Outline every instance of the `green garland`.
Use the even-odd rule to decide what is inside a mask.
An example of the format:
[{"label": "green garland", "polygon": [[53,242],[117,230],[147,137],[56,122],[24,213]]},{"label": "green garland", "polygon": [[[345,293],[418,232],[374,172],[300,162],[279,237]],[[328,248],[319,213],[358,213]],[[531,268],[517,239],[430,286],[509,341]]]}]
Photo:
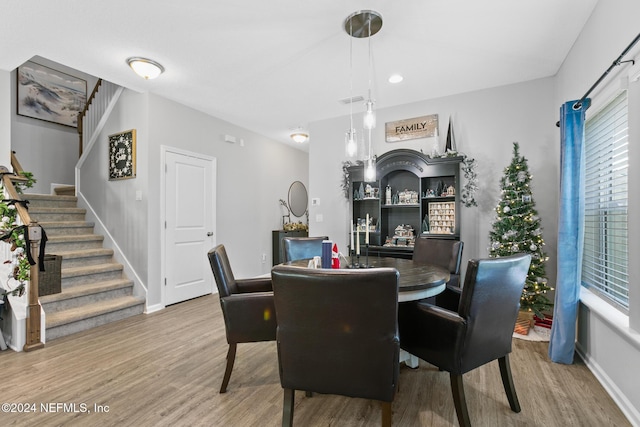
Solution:
[{"label": "green garland", "polygon": [[[23,233],[24,229],[18,227],[17,220],[17,210],[14,204],[8,204],[4,202],[0,202],[0,234],[7,236],[6,240],[12,245],[11,250],[14,254],[13,259],[4,261],[6,263],[12,263],[12,268],[11,275],[19,284],[16,288],[11,291],[7,291],[0,293],[3,297],[8,294],[21,296],[24,292],[25,288],[25,283],[29,280],[30,274],[30,266],[26,252],[26,241]],[[0,190],[3,190],[1,185]]]}]

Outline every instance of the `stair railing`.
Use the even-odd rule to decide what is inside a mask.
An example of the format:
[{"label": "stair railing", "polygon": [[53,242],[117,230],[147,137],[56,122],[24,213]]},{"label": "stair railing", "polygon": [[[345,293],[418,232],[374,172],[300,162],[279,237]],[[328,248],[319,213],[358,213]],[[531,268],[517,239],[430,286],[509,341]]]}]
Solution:
[{"label": "stair railing", "polygon": [[[39,250],[42,230],[35,220],[31,219],[27,209],[23,203],[14,203],[17,214],[16,219],[18,226],[28,224],[29,248],[24,249],[30,251],[32,259],[36,260],[35,265],[31,265],[28,290],[28,300],[25,343],[23,347],[24,352],[44,347],[44,345],[41,341],[41,307],[39,301]],[[2,181],[5,198],[18,201],[23,200],[20,193],[15,188],[14,182],[23,182],[28,180],[22,174],[23,170],[13,151],[11,154],[11,162],[14,170],[14,174],[6,173],[2,175]]]},{"label": "stair railing", "polygon": [[79,157],[82,157],[85,148],[92,145],[100,129],[104,126],[104,122],[108,117],[107,112],[113,108],[112,100],[121,93],[122,87],[102,79],[98,80],[82,111],[78,113],[77,126],[79,137]]}]

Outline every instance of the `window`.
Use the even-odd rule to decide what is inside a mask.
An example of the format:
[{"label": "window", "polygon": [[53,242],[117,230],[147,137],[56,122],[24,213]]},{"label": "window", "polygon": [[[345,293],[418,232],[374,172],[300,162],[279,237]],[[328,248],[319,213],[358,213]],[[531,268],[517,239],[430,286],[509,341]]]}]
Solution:
[{"label": "window", "polygon": [[627,227],[628,173],[628,159],[627,92],[623,91],[602,110],[585,121],[585,201],[584,224],[584,247],[582,269],[582,285],[587,287],[623,311],[628,312],[629,303],[628,282],[628,231]]}]

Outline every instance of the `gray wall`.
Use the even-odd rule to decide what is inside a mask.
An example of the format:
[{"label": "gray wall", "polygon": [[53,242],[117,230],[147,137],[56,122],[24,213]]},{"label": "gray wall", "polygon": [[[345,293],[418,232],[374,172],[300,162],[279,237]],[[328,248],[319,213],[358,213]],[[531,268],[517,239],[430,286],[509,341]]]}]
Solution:
[{"label": "gray wall", "polygon": [[0,70],[0,165],[10,167],[11,137],[11,120],[12,116],[11,109],[11,103],[13,99],[11,96],[11,73],[6,71]]},{"label": "gray wall", "polygon": [[[557,119],[553,102],[553,79],[549,78],[524,83],[419,102],[386,109],[378,110],[373,149],[376,155],[398,148],[410,148],[430,153],[436,139],[430,138],[387,144],[384,139],[384,123],[431,114],[439,114],[440,152],[444,149],[449,116],[453,118],[457,149],[478,161],[477,170],[480,188],[476,195],[479,207],[461,209],[461,240],[465,242],[463,267],[469,258],[487,257],[488,253],[489,233],[500,194],[499,183],[503,170],[511,162],[513,142],[520,142],[521,152],[529,161],[534,198],[542,223],[545,248],[551,260],[545,265],[550,284],[555,283],[555,263],[557,224],[558,136],[559,132],[555,125]],[[320,206],[310,208],[310,234],[315,235],[327,235],[338,242],[340,250],[346,250],[348,231],[348,203],[339,190],[342,179],[341,163],[344,159],[344,134],[350,120],[344,117],[312,123],[309,129],[315,141],[310,148],[310,197],[322,199]],[[361,123],[361,114],[354,118],[355,123]],[[318,214],[322,214],[323,222],[315,221]]]},{"label": "gray wall", "polygon": [[[94,210],[133,266],[147,289],[147,307],[154,309],[162,306],[161,241],[161,146],[167,146],[215,157],[217,161],[216,241],[226,246],[236,278],[242,278],[268,273],[271,267],[271,230],[281,228],[283,210],[278,199],[287,199],[289,185],[297,179],[308,185],[308,154],[273,141],[242,128],[199,112],[158,96],[125,90],[91,154],[82,168],[81,192],[85,194]],[[107,135],[136,128],[138,153],[137,178],[123,181],[107,181],[106,139]],[[225,133],[243,139],[244,145],[227,143],[223,139]],[[135,201],[135,191],[143,191],[143,201]],[[262,262],[262,254],[266,254],[266,261]]]},{"label": "gray wall", "polygon": [[[640,250],[638,239],[640,232],[637,221],[629,221],[629,266],[630,312],[628,317],[607,304],[583,291],[579,313],[578,348],[589,367],[617,402],[634,425],[640,425],[640,368],[638,364],[640,357],[640,287],[638,281],[640,274],[640,264],[633,262],[640,258]],[[638,34],[638,17],[640,13],[640,2],[632,1],[600,0],[558,74],[555,103],[557,107],[564,102],[580,98]],[[640,81],[629,83],[629,218],[637,218],[640,214],[640,177],[638,173],[640,166]],[[629,74],[636,75],[640,72],[640,64],[632,68],[630,64],[615,68],[603,83],[592,94],[593,105],[587,112],[587,117],[597,112],[599,106],[605,103],[616,87],[620,87],[620,78]],[[640,45],[636,47],[625,59],[636,57],[636,65],[640,57]]]},{"label": "gray wall", "polygon": [[[51,192],[51,184],[61,184],[74,185],[75,178],[74,171],[78,156],[79,141],[77,129],[45,121],[17,115],[17,84],[16,69],[11,74],[11,149],[16,152],[17,157],[24,170],[34,173],[37,182],[29,192],[47,194]],[[83,79],[87,81],[87,97],[89,96],[98,79],[93,76],[86,74],[49,60],[37,56],[30,59],[37,63]]]},{"label": "gray wall", "polygon": [[[93,210],[91,214],[97,216],[104,225],[106,230],[113,238],[145,287],[148,280],[148,252],[146,248],[148,236],[147,222],[149,201],[147,196],[148,178],[148,95],[125,90],[92,148],[88,151],[80,172],[80,185],[77,190],[87,201]],[[122,132],[131,129],[136,129],[137,162],[137,177],[132,179],[108,181],[108,135]],[[141,201],[136,201],[136,191],[141,191],[143,196]]]}]

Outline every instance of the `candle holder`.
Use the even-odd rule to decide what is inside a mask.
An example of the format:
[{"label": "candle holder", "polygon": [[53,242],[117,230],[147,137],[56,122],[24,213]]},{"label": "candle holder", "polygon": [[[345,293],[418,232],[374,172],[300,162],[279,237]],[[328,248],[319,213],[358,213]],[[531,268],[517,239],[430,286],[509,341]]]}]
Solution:
[{"label": "candle holder", "polygon": [[366,255],[365,262],[365,268],[369,268],[370,266],[368,260],[369,262],[369,244],[368,242],[365,246],[365,257]]},{"label": "candle holder", "polygon": [[352,248],[350,248],[350,255],[351,261],[349,267],[350,268],[357,268],[359,256],[356,256],[356,250]]}]

